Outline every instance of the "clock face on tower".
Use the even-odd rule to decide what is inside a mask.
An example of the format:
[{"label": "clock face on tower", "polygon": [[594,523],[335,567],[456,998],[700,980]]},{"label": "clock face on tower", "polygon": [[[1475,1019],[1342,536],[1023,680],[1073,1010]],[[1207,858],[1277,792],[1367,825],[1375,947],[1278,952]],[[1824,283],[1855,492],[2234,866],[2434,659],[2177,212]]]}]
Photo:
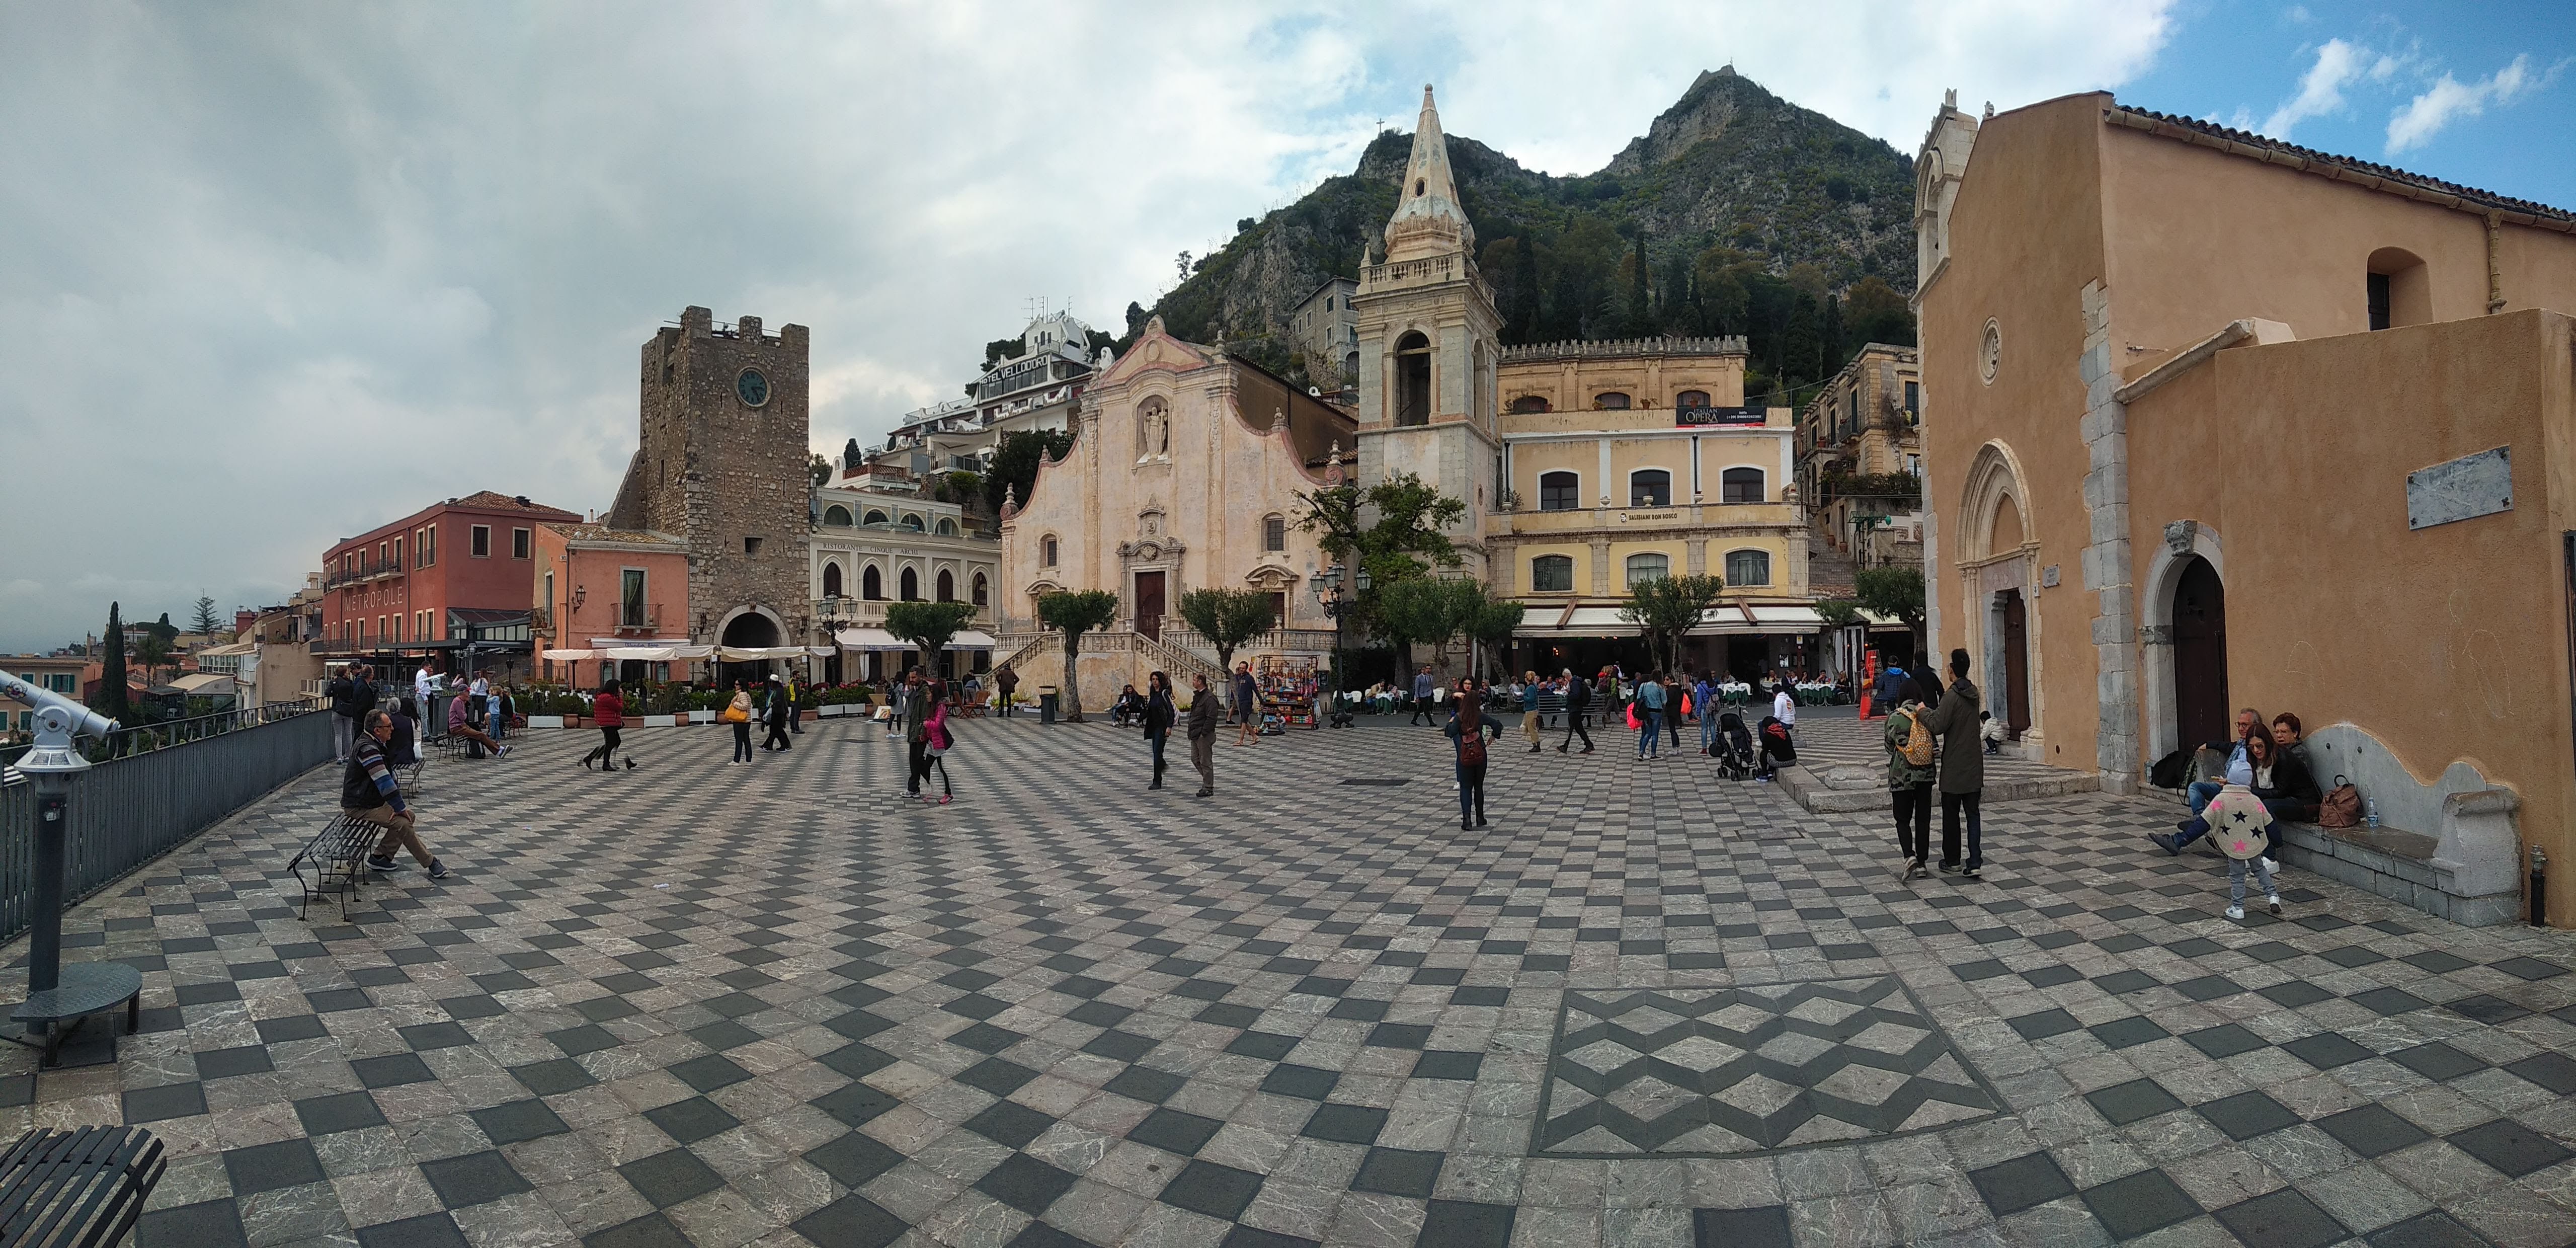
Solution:
[{"label": "clock face on tower", "polygon": [[764,375],[755,369],[745,369],[737,378],[736,388],[738,396],[744,404],[755,408],[764,405],[769,395],[769,385]]}]

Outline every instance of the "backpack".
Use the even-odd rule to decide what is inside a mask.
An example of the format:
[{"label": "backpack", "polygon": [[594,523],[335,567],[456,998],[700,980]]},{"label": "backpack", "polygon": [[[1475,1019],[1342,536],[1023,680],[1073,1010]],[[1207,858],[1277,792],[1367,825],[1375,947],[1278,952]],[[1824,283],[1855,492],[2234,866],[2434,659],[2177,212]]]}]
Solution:
[{"label": "backpack", "polygon": [[1935,751],[1935,738],[1922,722],[1920,711],[1907,712],[1910,726],[1900,751],[1909,766],[1918,767],[1930,766],[1934,761]]},{"label": "backpack", "polygon": [[2335,776],[2335,784],[2326,794],[2318,809],[2315,823],[2324,828],[2351,828],[2360,826],[2362,819],[2362,801],[2356,789],[2344,775]]},{"label": "backpack", "polygon": [[1487,760],[1486,739],[1480,718],[1471,726],[1462,719],[1460,725],[1462,731],[1458,751],[1458,760],[1461,764],[1473,766],[1484,764]]},{"label": "backpack", "polygon": [[2155,763],[2150,769],[2149,780],[2152,786],[2169,790],[2181,788],[2187,778],[2193,760],[2189,751],[2177,749]]}]

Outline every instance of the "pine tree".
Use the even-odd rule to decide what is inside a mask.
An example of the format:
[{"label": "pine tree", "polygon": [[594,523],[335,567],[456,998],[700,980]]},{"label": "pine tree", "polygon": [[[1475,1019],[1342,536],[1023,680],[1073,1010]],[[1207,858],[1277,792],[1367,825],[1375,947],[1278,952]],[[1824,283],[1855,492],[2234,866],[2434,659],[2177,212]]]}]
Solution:
[{"label": "pine tree", "polygon": [[1786,386],[1794,387],[1820,378],[1819,365],[1822,344],[1816,303],[1802,292],[1796,296],[1781,341],[1781,380]]},{"label": "pine tree", "polygon": [[1819,376],[1835,373],[1848,360],[1846,338],[1841,301],[1829,293],[1824,300],[1821,335],[1823,351],[1823,366]]},{"label": "pine tree", "polygon": [[126,651],[120,604],[112,601],[106,636],[106,650],[100,682],[92,704],[93,708],[112,718],[123,719],[128,715],[127,698]]}]

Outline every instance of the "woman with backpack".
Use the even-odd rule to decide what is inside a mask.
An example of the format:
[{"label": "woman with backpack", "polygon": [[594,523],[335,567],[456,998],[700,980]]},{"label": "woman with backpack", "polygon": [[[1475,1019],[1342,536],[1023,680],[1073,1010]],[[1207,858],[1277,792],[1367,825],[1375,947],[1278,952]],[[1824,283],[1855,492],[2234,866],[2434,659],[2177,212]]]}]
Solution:
[{"label": "woman with backpack", "polygon": [[1922,721],[1923,695],[1920,684],[1910,679],[1899,685],[1896,705],[1888,714],[1882,736],[1888,757],[1887,778],[1904,865],[1900,874],[1906,880],[1928,877],[1929,837],[1936,763],[1936,737]]},{"label": "woman with backpack", "polygon": [[1443,730],[1453,740],[1462,830],[1485,827],[1484,784],[1488,763],[1487,742],[1500,736],[1499,721],[1483,715],[1481,698],[1473,680],[1462,680],[1459,687],[1456,712]]}]

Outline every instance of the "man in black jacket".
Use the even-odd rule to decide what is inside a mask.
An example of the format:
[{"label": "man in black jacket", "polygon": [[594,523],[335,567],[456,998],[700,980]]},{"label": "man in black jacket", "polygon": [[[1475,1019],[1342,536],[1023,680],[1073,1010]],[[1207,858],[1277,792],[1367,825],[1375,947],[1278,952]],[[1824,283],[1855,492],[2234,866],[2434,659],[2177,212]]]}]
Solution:
[{"label": "man in black jacket", "polygon": [[1564,680],[1568,726],[1567,736],[1557,751],[1565,754],[1576,736],[1580,735],[1584,742],[1583,754],[1594,752],[1594,746],[1584,723],[1592,697],[1589,685],[1584,681],[1574,678],[1570,669],[1564,669],[1562,675]]},{"label": "man in black jacket", "polygon": [[334,715],[335,760],[344,765],[350,760],[355,739],[360,735],[367,716],[376,706],[377,696],[370,674],[355,663],[342,668],[340,676],[329,683],[325,691]]}]

